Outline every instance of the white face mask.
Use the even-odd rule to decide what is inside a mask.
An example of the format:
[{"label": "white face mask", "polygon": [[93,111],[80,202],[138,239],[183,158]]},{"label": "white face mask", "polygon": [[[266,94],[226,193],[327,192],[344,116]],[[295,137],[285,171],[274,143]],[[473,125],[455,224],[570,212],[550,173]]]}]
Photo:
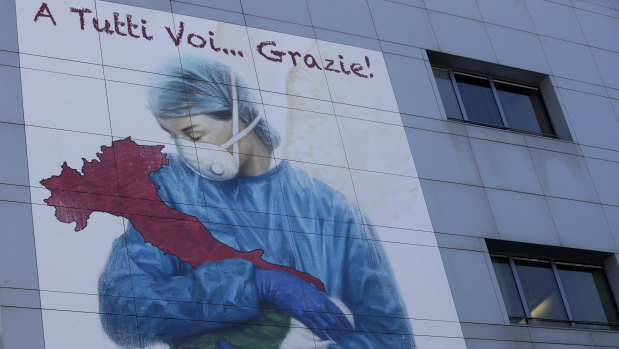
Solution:
[{"label": "white face mask", "polygon": [[[234,75],[231,72],[231,93],[233,102],[232,109],[232,129],[233,136],[222,145],[216,145],[208,143],[201,143],[197,149],[194,142],[181,138],[175,136],[175,144],[185,163],[195,172],[201,176],[210,180],[221,181],[232,179],[237,175],[240,167],[238,147],[238,142],[252,131],[257,125],[262,118],[262,114],[258,115],[246,128],[239,132],[239,122],[237,92]],[[231,146],[233,146],[233,154],[226,150]]]}]

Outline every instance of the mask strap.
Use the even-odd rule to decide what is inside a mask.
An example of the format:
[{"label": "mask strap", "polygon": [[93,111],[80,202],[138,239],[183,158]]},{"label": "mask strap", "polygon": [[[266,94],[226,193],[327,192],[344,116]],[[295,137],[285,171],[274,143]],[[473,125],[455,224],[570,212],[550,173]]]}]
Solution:
[{"label": "mask strap", "polygon": [[[236,137],[233,137],[238,134],[239,123],[238,106],[238,100],[236,83],[235,74],[230,70],[231,91],[232,101],[232,132],[233,136],[232,139]],[[240,163],[238,148],[238,142],[233,143],[233,155],[237,163]],[[223,148],[226,149],[230,146],[224,146],[231,141],[224,143]]]},{"label": "mask strap", "polygon": [[238,131],[239,123],[237,89],[233,72],[231,74],[232,90],[232,94],[233,103],[232,110],[233,136],[220,147],[226,149],[232,145],[236,160],[238,161],[238,142],[244,137],[250,133],[257,125],[259,121],[263,118],[263,114],[259,114],[246,128],[239,132]]},{"label": "mask strap", "polygon": [[219,147],[226,149],[231,146],[230,145],[238,143],[239,140],[243,138],[253,130],[257,125],[259,121],[263,118],[263,114],[259,114],[247,127],[235,135]]}]

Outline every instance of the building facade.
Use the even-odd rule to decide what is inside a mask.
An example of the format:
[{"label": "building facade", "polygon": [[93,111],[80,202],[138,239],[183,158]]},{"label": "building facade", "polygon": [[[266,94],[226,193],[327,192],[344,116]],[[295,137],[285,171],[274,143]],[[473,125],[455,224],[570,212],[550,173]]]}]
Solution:
[{"label": "building facade", "polygon": [[534,348],[619,349],[619,2],[615,0],[109,0],[1,0],[0,5],[0,160],[0,348]]}]

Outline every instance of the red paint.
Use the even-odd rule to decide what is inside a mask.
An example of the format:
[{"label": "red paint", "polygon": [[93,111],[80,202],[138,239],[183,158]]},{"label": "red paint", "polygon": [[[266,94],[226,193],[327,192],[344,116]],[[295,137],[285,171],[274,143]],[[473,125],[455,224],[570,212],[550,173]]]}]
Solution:
[{"label": "red paint", "polygon": [[77,222],[75,232],[85,228],[90,214],[97,211],[127,218],[146,240],[166,253],[172,254],[196,268],[201,264],[236,258],[248,260],[258,267],[268,269],[280,269],[314,285],[323,292],[324,284],[315,277],[288,267],[269,263],[261,259],[264,251],[259,249],[248,252],[238,251],[218,241],[195,216],[191,216],[169,207],[157,195],[157,187],[149,178],[149,174],[162,168],[168,161],[161,151],[164,146],[140,146],[128,138],[113,142],[111,147],[101,146],[102,153],[97,154],[98,159],[90,162],[84,159],[82,174],[63,163],[61,175],[40,181],[53,194],[44,202],[56,208],[56,217],[64,223]]}]

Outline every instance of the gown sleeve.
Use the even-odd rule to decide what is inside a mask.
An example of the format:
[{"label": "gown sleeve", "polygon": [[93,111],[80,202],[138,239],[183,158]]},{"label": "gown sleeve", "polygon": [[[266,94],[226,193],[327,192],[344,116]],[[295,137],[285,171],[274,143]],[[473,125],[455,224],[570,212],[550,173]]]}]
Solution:
[{"label": "gown sleeve", "polygon": [[[254,275],[254,267],[252,263],[239,259],[232,259],[211,263],[204,263],[196,268],[170,254],[165,254],[160,250],[144,240],[141,234],[130,225],[128,230],[114,242],[107,264],[99,279],[99,304],[101,321],[108,336],[119,344],[130,347],[146,345],[152,343],[166,343],[175,338],[180,338],[205,331],[225,330],[225,322],[241,322],[256,316],[258,303]],[[224,310],[225,305],[238,305]]]},{"label": "gown sleeve", "polygon": [[410,325],[410,321],[399,293],[395,278],[389,262],[373,227],[365,216],[355,206],[342,215],[351,217],[334,226],[340,231],[346,231],[347,238],[342,249],[342,282],[339,287],[341,299],[350,309],[354,316],[355,330],[351,332],[340,342],[331,346],[332,349],[347,348],[415,348]]}]

